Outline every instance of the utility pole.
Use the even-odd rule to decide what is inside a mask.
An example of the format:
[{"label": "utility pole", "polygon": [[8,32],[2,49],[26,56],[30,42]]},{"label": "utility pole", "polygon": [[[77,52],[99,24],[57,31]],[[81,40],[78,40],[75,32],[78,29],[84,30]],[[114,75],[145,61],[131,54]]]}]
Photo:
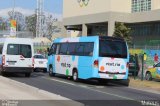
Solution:
[{"label": "utility pole", "polygon": [[37,18],[36,27],[36,37],[43,37],[43,28],[44,24],[43,26],[44,19],[44,15],[43,8],[44,0],[37,0],[37,5],[36,14]]},{"label": "utility pole", "polygon": [[13,16],[12,17],[14,21],[15,15],[15,0],[13,2],[13,15],[12,13]]},{"label": "utility pole", "polygon": [[11,23],[10,30],[10,36],[16,36],[17,34],[16,33],[16,29],[17,25],[16,27],[15,14],[15,0],[13,0],[13,5],[12,16],[10,22]]}]

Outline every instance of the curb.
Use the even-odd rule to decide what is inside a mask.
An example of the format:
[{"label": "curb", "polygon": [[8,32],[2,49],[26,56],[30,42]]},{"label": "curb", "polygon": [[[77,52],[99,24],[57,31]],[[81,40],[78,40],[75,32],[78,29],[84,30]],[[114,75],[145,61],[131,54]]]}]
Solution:
[{"label": "curb", "polygon": [[149,89],[145,88],[143,89],[131,86],[129,86],[129,88],[142,91],[150,93],[160,94],[160,91]]},{"label": "curb", "polygon": [[2,81],[6,83],[16,87],[20,89],[22,89],[32,94],[43,97],[43,100],[55,100],[62,101],[66,101],[66,103],[68,103],[63,105],[70,106],[76,106],[74,105],[78,106],[76,105],[81,106],[83,106],[83,104],[79,102],[66,98],[56,94],[54,94],[44,90],[31,86],[24,83],[19,82],[5,77],[0,76],[0,80],[2,83]]},{"label": "curb", "polygon": [[70,99],[63,97],[59,95],[53,94],[47,91],[42,90],[38,88],[28,85],[24,83],[19,82],[5,77],[0,76],[0,81],[2,81],[14,86],[27,91],[27,92],[31,92],[29,93],[35,94],[39,96],[45,96],[45,98],[50,100],[51,99],[60,100],[58,99],[63,100],[70,100]]}]

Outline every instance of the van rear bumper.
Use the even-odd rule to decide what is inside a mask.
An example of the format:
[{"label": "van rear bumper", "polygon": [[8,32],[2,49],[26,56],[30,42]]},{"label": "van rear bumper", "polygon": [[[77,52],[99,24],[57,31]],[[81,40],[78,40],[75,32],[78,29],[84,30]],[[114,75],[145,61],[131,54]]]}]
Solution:
[{"label": "van rear bumper", "polygon": [[3,67],[2,70],[4,72],[17,73],[29,73],[33,72],[33,68],[31,67]]}]

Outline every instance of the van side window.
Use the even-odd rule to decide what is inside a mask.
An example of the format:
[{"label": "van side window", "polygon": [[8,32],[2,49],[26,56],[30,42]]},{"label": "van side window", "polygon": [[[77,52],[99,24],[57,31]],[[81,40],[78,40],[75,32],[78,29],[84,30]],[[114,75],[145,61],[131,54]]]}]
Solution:
[{"label": "van side window", "polygon": [[92,56],[93,54],[94,43],[88,43],[84,42],[86,43],[78,43],[76,49],[76,55],[85,56]]},{"label": "van side window", "polygon": [[83,43],[79,43],[78,45],[77,43],[76,51],[76,55],[84,56],[84,51],[85,45]]},{"label": "van side window", "polygon": [[84,54],[86,56],[92,56],[93,54],[94,43],[85,43],[85,47]]},{"label": "van side window", "polygon": [[56,51],[56,55],[58,55],[60,50],[60,44],[57,44]]},{"label": "van side window", "polygon": [[64,55],[68,54],[67,53],[68,43],[62,43],[60,46],[60,50],[59,54]]},{"label": "van side window", "polygon": [[19,55],[19,45],[17,44],[8,44],[7,49],[7,54],[12,55]]},{"label": "van side window", "polygon": [[68,44],[67,55],[75,55],[76,43],[70,43]]},{"label": "van side window", "polygon": [[51,55],[52,54],[56,54],[56,44],[53,44],[50,50]]}]

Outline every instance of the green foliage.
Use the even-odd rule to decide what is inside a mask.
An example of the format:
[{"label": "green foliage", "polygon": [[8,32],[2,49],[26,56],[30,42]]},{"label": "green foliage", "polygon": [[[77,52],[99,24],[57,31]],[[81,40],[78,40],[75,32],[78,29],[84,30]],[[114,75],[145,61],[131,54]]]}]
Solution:
[{"label": "green foliage", "polygon": [[35,37],[36,33],[36,24],[37,16],[38,15],[34,14],[33,15],[26,17],[26,21],[27,29],[28,30],[32,32]]},{"label": "green foliage", "polygon": [[132,44],[131,30],[132,29],[127,27],[127,25],[126,27],[124,23],[118,22],[117,22],[115,26],[115,30],[113,36],[115,37],[119,37],[125,39],[125,42],[126,40],[128,44]]}]

